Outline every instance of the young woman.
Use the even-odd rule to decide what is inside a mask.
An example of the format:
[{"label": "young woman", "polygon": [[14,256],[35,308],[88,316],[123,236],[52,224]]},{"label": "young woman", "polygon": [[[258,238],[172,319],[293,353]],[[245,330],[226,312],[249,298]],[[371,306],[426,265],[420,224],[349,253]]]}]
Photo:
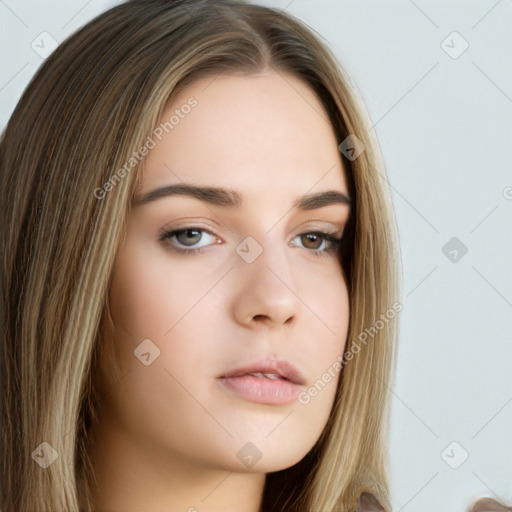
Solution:
[{"label": "young woman", "polygon": [[3,241],[2,444],[2,512],[112,511],[337,512],[391,510],[386,441],[400,302],[398,237],[384,167],[364,113],[336,59],[302,23],[276,10],[232,0],[134,0],[107,11],[69,38],[47,59],[22,96],[3,135],[0,145]]}]

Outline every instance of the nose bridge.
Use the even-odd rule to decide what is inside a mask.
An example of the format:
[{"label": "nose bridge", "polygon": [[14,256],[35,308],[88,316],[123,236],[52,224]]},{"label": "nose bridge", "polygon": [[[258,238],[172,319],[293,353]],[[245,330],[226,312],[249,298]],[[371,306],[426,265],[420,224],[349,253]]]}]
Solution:
[{"label": "nose bridge", "polygon": [[277,230],[258,236],[258,240],[252,236],[246,237],[237,248],[240,259],[238,265],[237,280],[239,284],[238,290],[240,294],[234,299],[243,318],[261,316],[269,318],[273,323],[281,324],[297,313],[298,300],[294,275],[290,260],[287,255],[287,246],[284,241],[279,240]]},{"label": "nose bridge", "polygon": [[252,236],[248,236],[240,246],[240,252],[246,251],[247,258],[242,257],[245,265],[250,273],[255,275],[257,282],[264,281],[268,281],[267,285],[277,283],[278,287],[289,285],[286,287],[294,289],[293,274],[290,262],[286,252],[290,249],[284,241],[278,240],[277,229],[258,235],[258,239]]}]

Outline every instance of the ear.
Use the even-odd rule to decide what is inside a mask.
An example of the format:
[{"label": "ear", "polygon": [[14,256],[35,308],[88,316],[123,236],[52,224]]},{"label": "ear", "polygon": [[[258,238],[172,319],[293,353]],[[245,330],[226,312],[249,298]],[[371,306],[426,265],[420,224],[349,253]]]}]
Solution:
[{"label": "ear", "polygon": [[373,494],[367,492],[363,492],[357,499],[356,508],[356,512],[385,512],[384,508]]},{"label": "ear", "polygon": [[493,499],[489,498],[481,498],[473,504],[471,508],[471,512],[507,512],[512,511],[512,507],[508,507],[499,503]]}]

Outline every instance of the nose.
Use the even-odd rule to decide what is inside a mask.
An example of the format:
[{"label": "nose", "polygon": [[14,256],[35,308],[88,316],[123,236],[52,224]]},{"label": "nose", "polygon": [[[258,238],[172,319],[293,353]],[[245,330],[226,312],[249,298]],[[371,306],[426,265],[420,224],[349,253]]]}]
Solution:
[{"label": "nose", "polygon": [[236,283],[234,287],[235,292],[232,297],[235,321],[245,326],[256,327],[263,325],[273,328],[292,324],[296,319],[301,302],[297,294],[293,270],[285,254],[286,248],[277,247],[272,241],[268,240],[262,247],[263,251],[254,261],[248,263],[242,258],[238,258],[233,278]]}]

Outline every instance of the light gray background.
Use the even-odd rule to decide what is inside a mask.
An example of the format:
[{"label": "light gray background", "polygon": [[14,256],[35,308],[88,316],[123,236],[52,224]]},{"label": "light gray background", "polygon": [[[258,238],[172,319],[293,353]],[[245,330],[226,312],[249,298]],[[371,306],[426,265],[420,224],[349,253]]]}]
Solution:
[{"label": "light gray background", "polygon": [[[390,448],[394,512],[450,512],[468,510],[470,502],[483,495],[512,502],[512,200],[512,1],[354,0],[289,0],[257,2],[282,8],[309,24],[336,54],[357,85],[367,107],[382,148],[398,222],[404,268],[403,299],[397,380],[390,384],[393,396]],[[0,0],[2,62],[0,68],[0,124],[3,128],[23,90],[43,60],[33,48],[42,32],[47,32],[59,42],[96,15],[119,2],[92,0],[28,1]],[[452,262],[441,250],[455,236],[469,251]],[[453,33],[457,31],[470,47],[457,57],[465,42]],[[459,466],[467,451],[468,458]]]}]

